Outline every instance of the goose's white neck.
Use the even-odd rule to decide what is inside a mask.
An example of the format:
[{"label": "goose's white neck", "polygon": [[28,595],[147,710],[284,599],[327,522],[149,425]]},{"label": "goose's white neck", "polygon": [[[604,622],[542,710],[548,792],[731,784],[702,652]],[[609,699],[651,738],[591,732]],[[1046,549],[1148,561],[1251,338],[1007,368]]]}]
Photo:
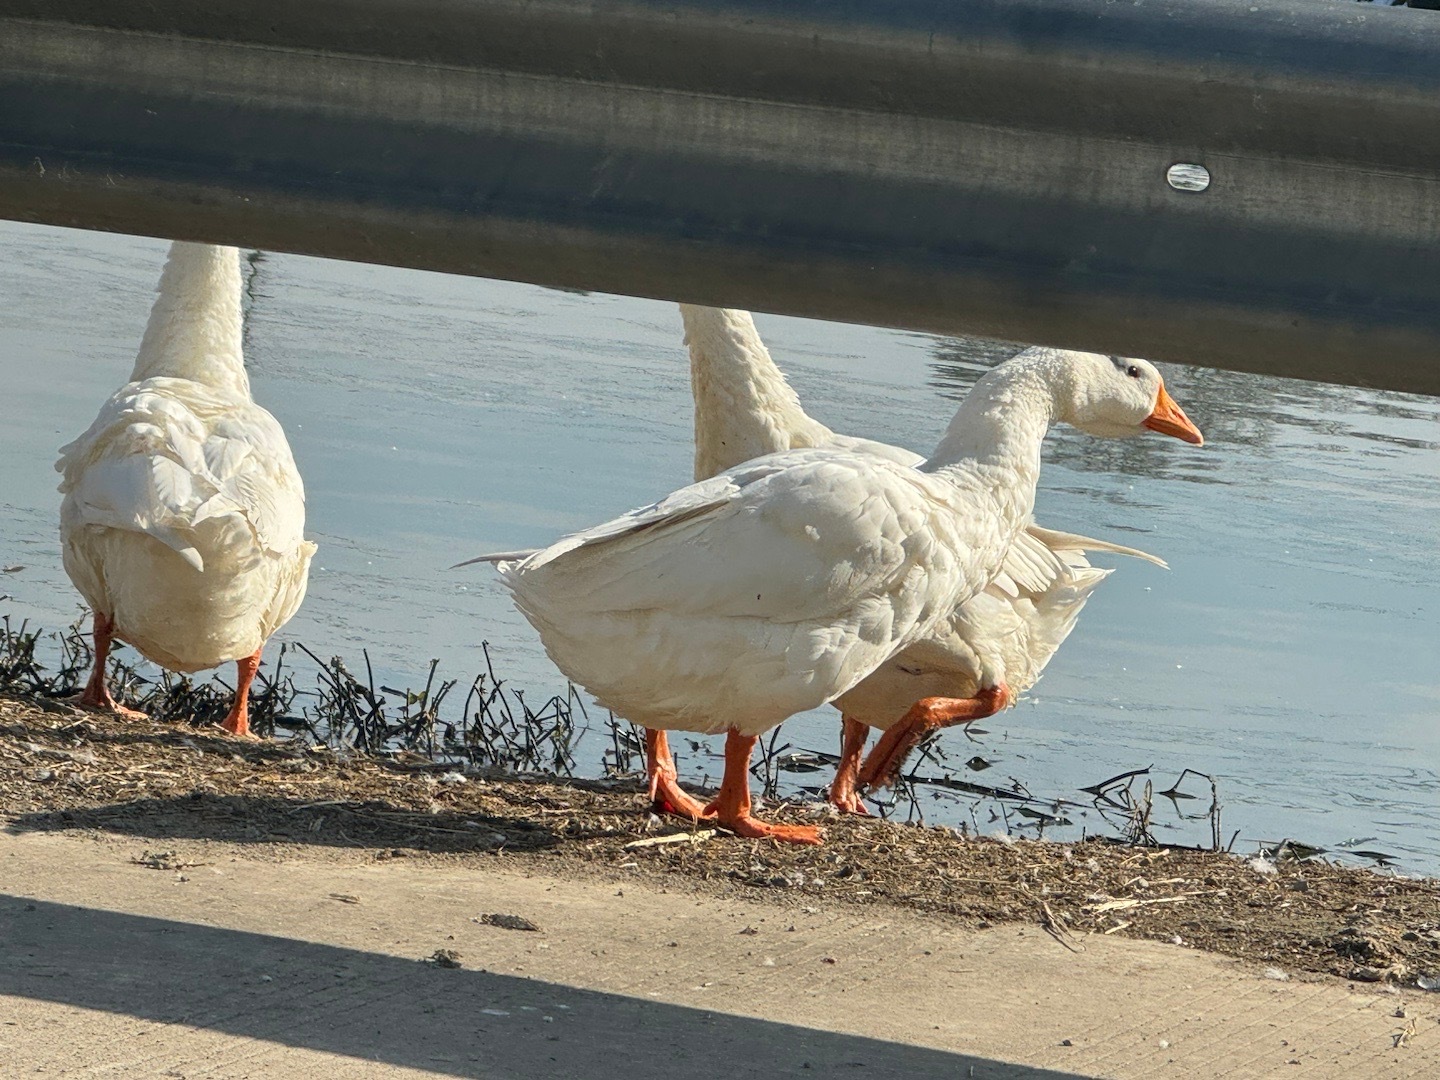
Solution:
[{"label": "goose's white neck", "polygon": [[965,489],[988,494],[1004,523],[1015,531],[1030,520],[1040,471],[1042,442],[1051,424],[1060,416],[1061,403],[1073,376],[1062,355],[1050,349],[1032,349],[982,376],[965,399],[935,451],[920,469],[946,476]]},{"label": "goose's white neck", "polygon": [[773,452],[824,445],[834,437],[832,431],[803,412],[798,397],[768,353],[748,311],[680,305],[691,359],[691,376],[695,407],[695,479],[704,479],[756,457]]},{"label": "goose's white neck", "polygon": [[172,245],[131,377],[132,381],[158,376],[183,378],[249,396],[250,385],[243,361],[241,295],[242,288],[238,249],[177,241]]}]

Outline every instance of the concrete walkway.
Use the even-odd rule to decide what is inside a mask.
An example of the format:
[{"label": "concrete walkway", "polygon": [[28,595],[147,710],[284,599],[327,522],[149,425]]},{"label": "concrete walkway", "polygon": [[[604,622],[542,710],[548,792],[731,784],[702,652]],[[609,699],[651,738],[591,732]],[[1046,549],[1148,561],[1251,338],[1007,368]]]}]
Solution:
[{"label": "concrete walkway", "polygon": [[[1103,937],[1078,939],[1073,953],[1037,928],[953,929],[944,920],[885,910],[822,910],[700,897],[680,886],[668,892],[634,882],[542,877],[494,860],[479,868],[330,857],[214,843],[165,843],[193,866],[157,871],[131,861],[157,843],[83,834],[0,834],[0,1077],[433,1077],[613,1080],[804,1077],[1364,1077],[1440,1077],[1440,995],[1364,992],[1333,982],[1276,981],[1230,961],[1175,947]],[[484,913],[517,914],[540,925],[538,934],[482,924]],[[418,962],[439,948],[460,953],[459,970]],[[1416,1025],[1408,1046],[1394,1046],[1402,1004]]]}]

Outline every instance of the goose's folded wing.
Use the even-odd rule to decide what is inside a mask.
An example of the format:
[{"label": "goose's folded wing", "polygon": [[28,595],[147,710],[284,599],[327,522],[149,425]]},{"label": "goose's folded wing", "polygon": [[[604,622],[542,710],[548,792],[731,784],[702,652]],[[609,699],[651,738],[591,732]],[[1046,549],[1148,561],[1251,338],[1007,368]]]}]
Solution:
[{"label": "goose's folded wing", "polygon": [[217,493],[197,510],[194,523],[227,514],[238,514],[246,521],[260,547],[276,555],[294,551],[303,541],[304,521],[304,487],[282,428],[269,412],[258,406],[251,404],[216,418],[204,448],[206,463]]},{"label": "goose's folded wing", "polygon": [[631,541],[642,544],[645,540],[669,536],[672,530],[695,518],[725,508],[738,491],[736,483],[725,473],[680,490],[656,503],[630,511],[610,521],[564,537],[546,548],[498,552],[474,557],[454,565],[458,567],[480,563],[522,562],[525,571],[535,571],[572,551],[604,549],[607,544]]},{"label": "goose's folded wing", "polygon": [[109,400],[86,433],[63,448],[56,467],[65,475],[59,489],[67,495],[65,511],[68,526],[93,525],[147,532],[174,549],[201,570],[204,562],[196,547],[195,529],[206,520],[236,515],[261,548],[277,552],[293,550],[303,540],[303,486],[281,428],[270,414],[247,400],[214,392],[186,380],[156,378],[126,385]]},{"label": "goose's folded wing", "polygon": [[918,587],[934,545],[923,527],[933,504],[926,500],[923,475],[866,455],[810,450],[770,455],[679,491],[659,503],[565,539],[514,568],[510,580],[522,605],[532,600],[594,612],[656,610],[711,617],[757,618],[779,623],[842,618],[874,602],[892,608],[925,591]]},{"label": "goose's folded wing", "polygon": [[214,491],[204,460],[205,425],[180,401],[143,383],[133,383],[121,388],[103,406],[89,430],[63,448],[55,468],[64,474],[59,490],[67,496],[62,509],[62,529],[69,532],[86,525],[147,533],[173,549],[198,569],[203,569],[203,559],[193,543],[194,512]]}]

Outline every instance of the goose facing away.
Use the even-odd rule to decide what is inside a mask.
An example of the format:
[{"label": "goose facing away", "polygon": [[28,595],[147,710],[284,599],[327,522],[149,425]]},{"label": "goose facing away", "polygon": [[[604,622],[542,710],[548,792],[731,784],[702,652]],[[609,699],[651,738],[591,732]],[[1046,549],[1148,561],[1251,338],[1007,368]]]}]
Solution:
[{"label": "goose facing away", "polygon": [[177,242],[172,245],[130,380],[110,397],[86,432],[60,450],[61,534],[64,568],[94,615],[95,666],[80,701],[90,706],[136,715],[116,705],[105,684],[105,666],[112,638],[128,642],[149,660],[172,671],[193,672],[235,660],[239,670],[235,701],[223,725],[232,734],[248,736],[248,693],[265,641],[295,613],[303,599],[315,545],[304,539],[304,490],[284,433],[274,416],[253,402],[243,359],[239,255],[236,248]]},{"label": "goose facing away", "polygon": [[[868,728],[890,731],[921,699],[933,699],[919,721],[905,725],[867,761],[866,778],[871,785],[893,778],[909,750],[935,727],[988,716],[1006,703],[979,684],[980,654],[988,649],[1002,652],[1007,686],[1014,696],[1029,690],[1073,627],[1089,595],[1111,571],[1089,566],[1083,552],[1104,550],[1165,564],[1144,552],[1085,537],[1043,529],[1033,523],[1017,537],[1004,572],[955,612],[940,634],[895,656],[833,702],[843,715],[841,758],[828,798],[842,812],[867,813],[857,789]],[[701,480],[764,454],[805,447],[835,446],[869,452],[904,465],[920,465],[921,456],[889,444],[840,435],[808,415],[764,344],[748,311],[681,304],[695,407],[695,480]],[[648,734],[652,793],[659,808],[692,817],[699,804],[678,791],[663,731]]]},{"label": "goose facing away", "polygon": [[[747,764],[758,736],[794,714],[837,699],[902,649],[934,636],[956,608],[995,578],[1015,538],[1030,520],[1043,435],[1058,420],[1107,437],[1138,434],[1149,425],[1198,443],[1199,433],[1164,391],[1159,373],[1145,361],[1118,363],[1102,355],[1033,349],[989,372],[972,390],[934,454],[917,469],[853,448],[821,447],[772,453],[675,492],[656,503],[571,536],[515,563],[489,556],[558,668],[612,711],[650,729],[727,733],[725,769],[719,794],[706,810],[737,835],[817,844],[817,828],[765,824],[751,815]],[[980,683],[1004,695],[1004,658],[998,651],[980,656]]]}]

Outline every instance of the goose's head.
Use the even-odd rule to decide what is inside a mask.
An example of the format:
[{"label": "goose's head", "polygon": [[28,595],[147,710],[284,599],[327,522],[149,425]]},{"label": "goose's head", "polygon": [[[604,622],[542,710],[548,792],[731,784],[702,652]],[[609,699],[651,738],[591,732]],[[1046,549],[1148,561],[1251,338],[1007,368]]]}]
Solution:
[{"label": "goose's head", "polygon": [[1058,418],[1092,435],[1114,438],[1138,435],[1147,429],[1169,435],[1195,445],[1203,445],[1203,436],[1165,389],[1163,378],[1155,367],[1145,359],[1073,352],[1065,354],[1070,376],[1061,398]]}]

